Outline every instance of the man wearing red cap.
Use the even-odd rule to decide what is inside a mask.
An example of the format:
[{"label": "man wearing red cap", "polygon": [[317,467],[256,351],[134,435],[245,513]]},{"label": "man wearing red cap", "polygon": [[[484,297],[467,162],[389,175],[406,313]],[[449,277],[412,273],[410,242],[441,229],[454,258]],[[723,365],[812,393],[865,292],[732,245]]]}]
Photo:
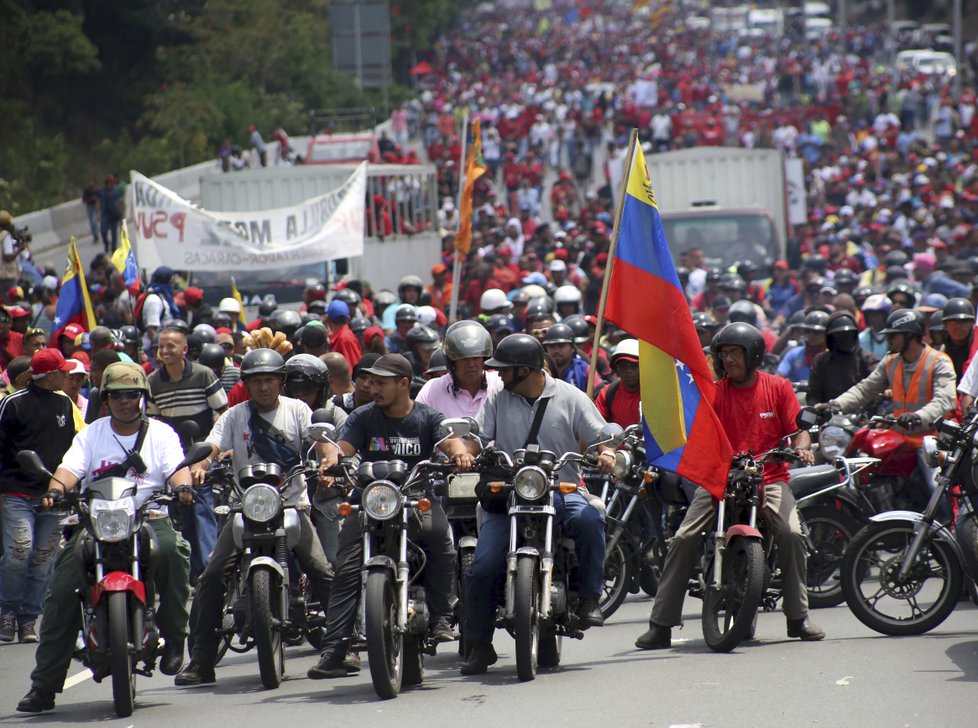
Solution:
[{"label": "man wearing red cap", "polygon": [[19,450],[34,450],[50,471],[55,471],[72,442],[76,431],[85,425],[77,423],[74,404],[62,393],[67,372],[72,368],[57,349],[41,349],[32,356],[30,365],[31,381],[27,387],[4,398],[0,404],[0,499],[3,507],[0,516],[4,549],[0,564],[0,642],[12,642],[16,636],[20,642],[37,642],[34,624],[42,609],[48,579],[61,536],[58,516],[49,512],[37,512],[31,501],[46,493],[48,481],[22,469],[15,458]]},{"label": "man wearing red cap", "polygon": [[70,358],[80,347],[75,343],[81,333],[85,333],[85,329],[80,324],[74,323],[70,323],[61,331],[58,342],[52,342],[55,348],[59,350],[65,358]]},{"label": "man wearing red cap", "polygon": [[192,330],[199,324],[207,324],[213,326],[214,322],[214,313],[211,305],[205,302],[203,298],[203,292],[200,288],[194,287],[188,287],[184,292],[184,301],[189,325]]},{"label": "man wearing red cap", "polygon": [[449,308],[452,294],[452,283],[447,281],[448,273],[448,267],[441,262],[431,268],[432,284],[426,287],[426,291],[430,297],[430,306],[447,313]]}]

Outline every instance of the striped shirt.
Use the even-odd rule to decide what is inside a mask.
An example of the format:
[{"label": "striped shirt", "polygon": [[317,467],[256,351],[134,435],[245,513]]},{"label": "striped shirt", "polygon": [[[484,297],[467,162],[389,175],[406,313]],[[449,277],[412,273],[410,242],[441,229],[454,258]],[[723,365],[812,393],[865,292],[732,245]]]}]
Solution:
[{"label": "striped shirt", "polygon": [[174,426],[184,421],[191,420],[198,424],[200,432],[194,440],[201,439],[209,433],[214,421],[214,413],[218,414],[227,407],[227,397],[219,379],[210,368],[187,361],[185,365],[183,376],[178,380],[172,380],[163,366],[148,376],[151,393],[151,399],[148,405],[148,413]]}]

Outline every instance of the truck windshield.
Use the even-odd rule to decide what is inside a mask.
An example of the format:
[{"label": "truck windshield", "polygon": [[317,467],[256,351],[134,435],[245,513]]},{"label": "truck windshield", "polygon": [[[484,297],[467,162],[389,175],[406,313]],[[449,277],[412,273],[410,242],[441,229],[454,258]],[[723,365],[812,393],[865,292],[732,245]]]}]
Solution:
[{"label": "truck windshield", "polygon": [[236,285],[248,305],[256,304],[265,294],[274,294],[279,304],[301,301],[307,279],[326,280],[326,263],[316,263],[306,265],[257,271],[217,272],[196,272],[192,274],[191,284],[202,288],[209,303],[216,304],[220,299],[230,295],[231,276],[234,276]]},{"label": "truck windshield", "polygon": [[662,218],[667,241],[675,259],[680,252],[696,248],[702,248],[706,266],[728,267],[737,261],[750,260],[765,269],[779,257],[777,241],[773,220],[763,213],[745,213],[717,214],[695,211],[685,213],[664,213]]}]

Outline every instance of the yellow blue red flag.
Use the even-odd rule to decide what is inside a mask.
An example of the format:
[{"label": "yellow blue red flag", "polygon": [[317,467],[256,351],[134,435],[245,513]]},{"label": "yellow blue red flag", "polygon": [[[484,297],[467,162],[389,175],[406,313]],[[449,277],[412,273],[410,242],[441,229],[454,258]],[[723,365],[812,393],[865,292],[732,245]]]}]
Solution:
[{"label": "yellow blue red flag", "polygon": [[95,327],[96,322],[74,236],[69,243],[68,261],[65,272],[61,281],[50,340],[52,346],[56,346],[63,331],[70,324],[78,324],[86,331],[90,331]]},{"label": "yellow blue red flag", "polygon": [[122,274],[124,284],[134,295],[140,288],[139,272],[134,250],[131,245],[125,219],[121,222],[120,245],[112,254],[111,261],[114,267]]},{"label": "yellow blue red flag", "polygon": [[642,410],[648,463],[678,474],[704,487],[719,499],[724,493],[732,452],[730,444],[712,407],[714,384],[669,252],[653,188],[641,148],[637,143],[629,166],[604,317],[638,339]]}]

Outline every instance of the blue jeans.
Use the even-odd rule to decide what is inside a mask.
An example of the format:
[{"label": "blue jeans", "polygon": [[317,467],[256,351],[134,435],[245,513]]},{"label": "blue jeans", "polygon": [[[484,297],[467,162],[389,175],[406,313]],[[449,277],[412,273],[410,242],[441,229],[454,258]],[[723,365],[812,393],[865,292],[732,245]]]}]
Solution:
[{"label": "blue jeans", "polygon": [[21,623],[31,622],[41,614],[49,577],[57,556],[61,533],[59,525],[60,515],[51,513],[36,512],[28,499],[4,494],[2,514],[3,555],[0,559],[0,611],[5,614],[13,613]]},{"label": "blue jeans", "polygon": [[86,210],[91,233],[95,242],[97,243],[101,242],[100,222],[100,215],[95,205],[86,206]]},{"label": "blue jeans", "polygon": [[[509,547],[510,517],[505,513],[485,513],[481,524],[475,555],[466,584],[466,594],[464,631],[466,639],[476,643],[491,643],[495,625],[495,612],[505,580],[505,563]],[[585,597],[596,597],[601,594],[604,574],[605,533],[602,513],[590,505],[587,499],[579,493],[572,493],[562,497],[558,492],[556,500],[557,518],[564,534],[574,540],[580,568],[580,596]]]},{"label": "blue jeans", "polygon": [[195,583],[206,567],[217,542],[218,530],[217,518],[214,512],[213,491],[209,486],[195,490],[195,500],[193,505],[181,506],[181,535],[191,544],[190,573],[191,584]]}]

